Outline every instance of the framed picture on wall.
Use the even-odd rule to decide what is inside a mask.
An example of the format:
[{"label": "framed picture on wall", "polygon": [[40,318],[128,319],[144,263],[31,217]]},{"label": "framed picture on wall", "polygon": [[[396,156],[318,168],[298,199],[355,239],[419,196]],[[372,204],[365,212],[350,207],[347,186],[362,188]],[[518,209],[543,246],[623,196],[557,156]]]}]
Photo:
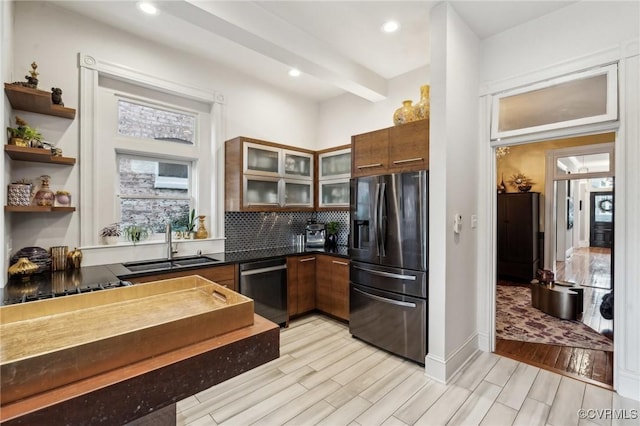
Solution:
[{"label": "framed picture on wall", "polygon": [[567,229],[571,229],[573,228],[574,216],[574,205],[573,200],[571,197],[567,197],[567,221],[566,219],[567,225]]}]

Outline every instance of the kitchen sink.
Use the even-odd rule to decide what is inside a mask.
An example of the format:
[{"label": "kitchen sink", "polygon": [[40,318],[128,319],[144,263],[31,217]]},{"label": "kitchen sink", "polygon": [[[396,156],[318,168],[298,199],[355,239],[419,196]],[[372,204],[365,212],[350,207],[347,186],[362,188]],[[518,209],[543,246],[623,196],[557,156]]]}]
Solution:
[{"label": "kitchen sink", "polygon": [[124,264],[124,266],[132,272],[141,272],[145,271],[156,270],[171,269],[173,266],[172,262],[166,261],[157,261],[155,262],[150,262],[131,264]]},{"label": "kitchen sink", "polygon": [[176,258],[171,261],[165,259],[148,261],[123,263],[123,265],[131,272],[136,272],[157,271],[199,265],[205,265],[214,264],[220,260],[205,256],[194,256],[192,257],[188,257]]},{"label": "kitchen sink", "polygon": [[204,264],[209,264],[213,263],[218,262],[218,259],[207,257],[200,256],[198,257],[185,258],[181,258],[174,259],[173,264],[180,266],[188,266]]}]

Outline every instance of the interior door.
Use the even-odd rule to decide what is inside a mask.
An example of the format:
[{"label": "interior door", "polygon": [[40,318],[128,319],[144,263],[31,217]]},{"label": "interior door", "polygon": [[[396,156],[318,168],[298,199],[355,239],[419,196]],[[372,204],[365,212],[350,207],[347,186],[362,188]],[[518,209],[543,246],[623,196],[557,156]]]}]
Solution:
[{"label": "interior door", "polygon": [[613,208],[614,202],[613,192],[610,191],[606,192],[592,192],[590,195],[590,247],[600,247],[611,248],[613,241]]}]

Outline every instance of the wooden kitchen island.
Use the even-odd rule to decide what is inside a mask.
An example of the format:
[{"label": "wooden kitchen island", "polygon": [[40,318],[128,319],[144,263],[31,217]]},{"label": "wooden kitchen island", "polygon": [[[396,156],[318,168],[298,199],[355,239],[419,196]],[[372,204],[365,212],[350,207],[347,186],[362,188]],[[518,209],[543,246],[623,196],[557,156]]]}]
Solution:
[{"label": "wooden kitchen island", "polygon": [[[104,424],[171,425],[176,424],[176,402],[279,357],[279,326],[253,313],[253,301],[198,276],[179,280],[168,280],[48,301],[2,307],[1,330],[3,335],[0,354],[2,359],[2,404],[0,408],[0,423],[8,425]],[[118,329],[118,323],[112,323],[113,333],[107,323],[95,322],[95,332],[88,336],[86,323],[100,314],[115,309],[121,313],[114,321],[129,322]],[[197,312],[197,300],[205,300],[205,312]],[[38,328],[51,329],[38,337]],[[182,304],[170,300],[182,298],[186,298]]]}]

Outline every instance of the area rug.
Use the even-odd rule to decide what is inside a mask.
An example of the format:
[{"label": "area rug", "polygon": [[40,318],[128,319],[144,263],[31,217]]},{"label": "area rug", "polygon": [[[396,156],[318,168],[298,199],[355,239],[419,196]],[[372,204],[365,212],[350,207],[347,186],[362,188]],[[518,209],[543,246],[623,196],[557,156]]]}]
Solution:
[{"label": "area rug", "polygon": [[578,321],[563,320],[547,314],[531,306],[531,291],[528,287],[498,285],[496,301],[496,336],[503,339],[574,347],[608,351],[613,351],[613,341],[592,329],[583,323]]}]

